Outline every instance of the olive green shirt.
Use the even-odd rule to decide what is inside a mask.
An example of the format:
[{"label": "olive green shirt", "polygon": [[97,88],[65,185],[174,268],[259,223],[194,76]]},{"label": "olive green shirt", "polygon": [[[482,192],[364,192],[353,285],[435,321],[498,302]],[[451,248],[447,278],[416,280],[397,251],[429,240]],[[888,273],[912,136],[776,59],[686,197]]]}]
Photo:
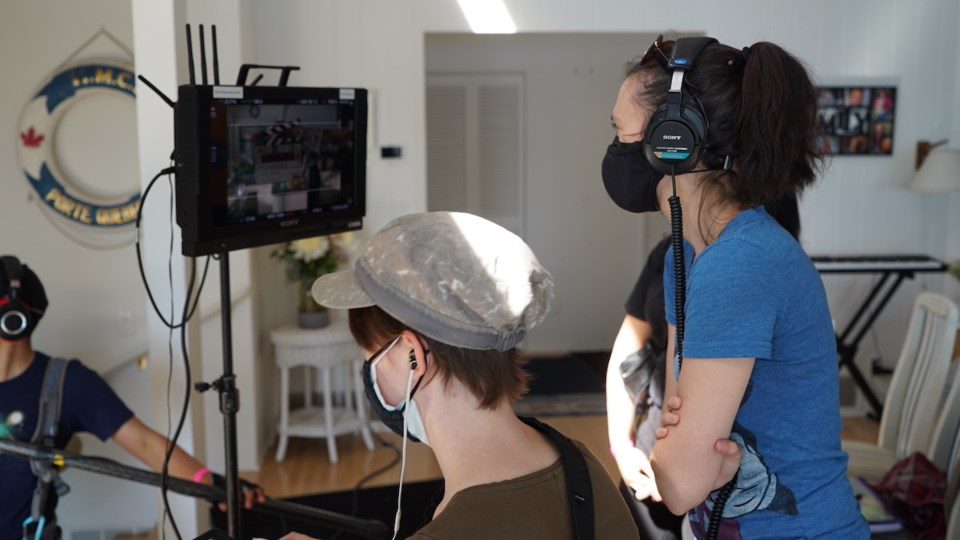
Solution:
[{"label": "olive green shirt", "polygon": [[[574,536],[567,489],[561,461],[557,460],[554,464],[542,470],[510,480],[470,487],[455,494],[446,507],[436,518],[409,538],[415,540],[466,540],[475,539],[572,540]],[[638,540],[639,536],[637,527],[617,488],[599,461],[579,442],[574,441],[579,450],[584,454],[591,479],[595,519],[595,539],[600,540]]]}]

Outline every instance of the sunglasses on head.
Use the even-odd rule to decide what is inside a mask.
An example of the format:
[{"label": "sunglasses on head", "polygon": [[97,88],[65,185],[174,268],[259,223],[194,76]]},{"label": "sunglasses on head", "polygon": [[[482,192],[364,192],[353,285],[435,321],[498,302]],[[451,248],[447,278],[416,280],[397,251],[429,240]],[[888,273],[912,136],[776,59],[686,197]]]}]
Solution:
[{"label": "sunglasses on head", "polygon": [[664,37],[661,33],[650,46],[641,59],[640,64],[642,65],[648,63],[651,59],[655,59],[663,69],[668,70],[669,60],[667,56],[663,53],[662,47],[666,44],[671,42],[664,41]]}]

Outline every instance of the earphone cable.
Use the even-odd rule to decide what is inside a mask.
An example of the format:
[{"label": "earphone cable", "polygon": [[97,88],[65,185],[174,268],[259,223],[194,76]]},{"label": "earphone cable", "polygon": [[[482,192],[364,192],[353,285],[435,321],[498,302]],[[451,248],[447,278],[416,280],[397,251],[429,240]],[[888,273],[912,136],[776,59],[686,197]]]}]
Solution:
[{"label": "earphone cable", "polygon": [[398,499],[394,525],[394,530],[392,539],[395,540],[399,530],[401,517],[402,503],[402,493],[405,471],[408,436],[408,416],[405,412],[409,412],[413,382],[414,370],[412,367],[408,376],[406,391],[405,409],[403,425],[402,452],[400,476],[398,490]]}]

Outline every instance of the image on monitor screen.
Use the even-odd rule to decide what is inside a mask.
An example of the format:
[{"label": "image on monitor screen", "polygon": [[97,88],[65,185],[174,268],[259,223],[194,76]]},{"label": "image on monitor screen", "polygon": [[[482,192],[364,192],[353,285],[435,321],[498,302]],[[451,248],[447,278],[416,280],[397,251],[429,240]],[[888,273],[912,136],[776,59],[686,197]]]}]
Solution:
[{"label": "image on monitor screen", "polygon": [[[355,157],[354,140],[354,105],[351,101],[306,99],[291,103],[264,103],[260,100],[224,100],[214,104],[211,110],[215,143],[212,147],[214,170],[225,174],[225,212],[219,225],[231,225],[339,210],[350,207],[353,202]],[[216,143],[217,135],[224,137],[222,145]]]},{"label": "image on monitor screen", "polygon": [[179,87],[175,116],[177,222],[182,228],[184,254],[192,256],[217,253],[361,228],[365,210],[365,177],[367,133],[367,90],[360,88],[278,87],[230,87],[183,85]]}]

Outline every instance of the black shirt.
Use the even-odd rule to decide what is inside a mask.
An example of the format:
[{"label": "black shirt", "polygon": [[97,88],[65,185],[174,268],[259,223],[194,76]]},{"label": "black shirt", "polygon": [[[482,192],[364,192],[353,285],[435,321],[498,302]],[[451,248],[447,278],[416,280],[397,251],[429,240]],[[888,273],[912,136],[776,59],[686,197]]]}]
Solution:
[{"label": "black shirt", "polygon": [[666,252],[670,245],[671,237],[669,236],[659,242],[655,248],[651,251],[633,290],[627,300],[625,306],[626,313],[644,321],[651,325],[653,334],[652,339],[652,345],[655,351],[659,353],[666,349],[668,328],[665,316],[663,277]]}]

